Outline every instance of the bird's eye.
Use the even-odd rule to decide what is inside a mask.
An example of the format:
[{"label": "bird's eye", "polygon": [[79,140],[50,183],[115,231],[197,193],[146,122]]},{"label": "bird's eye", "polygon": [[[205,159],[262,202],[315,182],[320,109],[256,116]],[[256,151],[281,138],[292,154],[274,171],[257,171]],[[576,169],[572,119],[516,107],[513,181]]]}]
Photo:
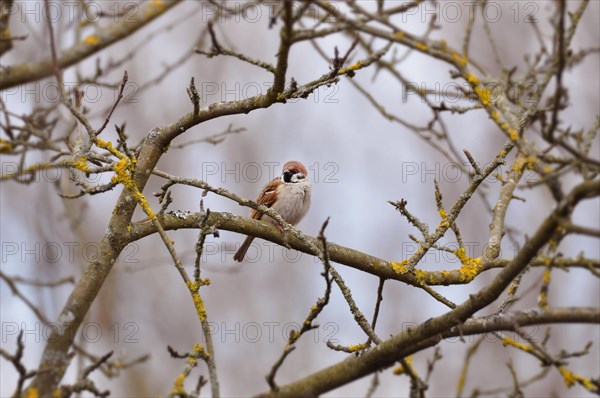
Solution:
[{"label": "bird's eye", "polygon": [[300,172],[299,171],[296,175],[296,177],[298,180],[303,179],[305,178],[304,174]]}]

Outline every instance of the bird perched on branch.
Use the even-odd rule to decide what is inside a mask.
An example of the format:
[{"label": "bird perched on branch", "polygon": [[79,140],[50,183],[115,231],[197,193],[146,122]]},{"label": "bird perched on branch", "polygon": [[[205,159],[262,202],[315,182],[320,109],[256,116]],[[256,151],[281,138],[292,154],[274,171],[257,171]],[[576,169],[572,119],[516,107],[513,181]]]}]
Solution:
[{"label": "bird perched on branch", "polygon": [[[308,178],[308,173],[306,167],[301,163],[297,161],[289,161],[284,164],[281,175],[275,178],[266,185],[261,191],[256,201],[257,204],[271,208],[283,218],[287,222],[295,226],[299,223],[306,214],[310,206],[311,200],[311,192],[312,188]],[[234,261],[242,262],[254,238],[253,236],[248,236],[234,256]],[[281,229],[279,223],[271,217],[259,211],[253,209],[251,212],[251,218],[270,222]]]}]

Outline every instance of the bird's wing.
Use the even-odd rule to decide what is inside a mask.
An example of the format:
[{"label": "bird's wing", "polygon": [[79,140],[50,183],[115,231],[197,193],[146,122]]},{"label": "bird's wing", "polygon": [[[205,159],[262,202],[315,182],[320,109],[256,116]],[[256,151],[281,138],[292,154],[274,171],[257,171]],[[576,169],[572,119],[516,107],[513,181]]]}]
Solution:
[{"label": "bird's wing", "polygon": [[[275,203],[277,196],[276,192],[280,185],[283,184],[279,178],[276,178],[271,181],[263,188],[256,201],[257,204],[266,206],[270,208]],[[251,218],[256,219],[260,219],[263,213],[259,211],[253,209],[251,212]]]}]

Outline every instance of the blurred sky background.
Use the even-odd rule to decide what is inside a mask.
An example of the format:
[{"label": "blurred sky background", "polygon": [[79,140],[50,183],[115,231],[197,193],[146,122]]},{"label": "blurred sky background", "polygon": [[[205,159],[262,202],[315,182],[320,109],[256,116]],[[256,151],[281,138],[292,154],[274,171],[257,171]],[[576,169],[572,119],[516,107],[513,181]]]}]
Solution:
[{"label": "blurred sky background", "polygon": [[[439,223],[432,186],[438,178],[448,208],[468,185],[468,176],[460,174],[430,146],[408,130],[383,118],[344,76],[336,87],[322,88],[309,98],[243,115],[220,118],[195,127],[172,142],[173,146],[223,131],[230,125],[247,129],[215,146],[203,143],[168,150],[158,165],[159,170],[184,177],[199,178],[253,200],[276,168],[277,174],[285,160],[301,160],[308,168],[313,187],[312,208],[298,229],[315,237],[325,218],[331,217],[326,233],[329,240],[388,260],[402,261],[416,249],[407,234],[418,234],[387,201],[406,199],[411,212],[430,224]],[[210,322],[214,322],[216,359],[223,396],[255,394],[269,389],[264,378],[284,347],[286,332],[302,321],[324,289],[321,263],[259,239],[260,260],[236,264],[232,258],[242,235],[222,231],[219,238],[208,237],[203,275],[213,282],[202,290]],[[157,234],[126,248],[85,320],[86,348],[99,356],[114,348],[116,357],[132,359],[150,352],[152,358],[109,381],[97,371],[93,378],[115,396],[152,396],[167,394],[185,362],[169,358],[166,345],[185,352],[201,340],[201,329],[187,290]],[[232,58],[194,55],[159,83],[139,93],[135,91],[189,51],[210,13],[201,2],[187,1],[125,40],[113,45],[66,72],[65,81],[74,81],[75,72],[92,75],[97,58],[118,60],[162,27],[173,25],[143,46],[136,56],[102,81],[118,82],[126,68],[134,95],[114,112],[105,139],[117,140],[113,125],[127,122],[126,132],[135,144],[155,127],[169,124],[193,109],[185,90],[193,76],[203,96],[202,105],[254,95],[258,86],[265,92],[272,78],[268,73]],[[0,185],[2,268],[6,274],[49,280],[71,275],[78,277],[105,231],[121,187],[100,195],[65,202],[57,194],[57,189],[74,192],[71,182],[49,171],[28,187],[11,182]],[[332,337],[345,346],[366,340],[335,285],[331,302],[317,319],[323,329],[306,334],[281,368],[275,381],[283,385],[344,359],[347,354],[330,351],[324,343]],[[423,291],[388,280],[376,332],[382,339],[447,310]],[[469,372],[465,392],[469,395],[474,387],[489,388],[512,383],[505,364],[511,356],[522,379],[539,371],[537,360],[502,346],[489,335]],[[268,29],[268,7],[260,6],[257,14],[215,26],[220,41],[253,57],[275,62],[280,28]],[[523,2],[493,2],[501,12],[499,21],[490,25],[505,63],[524,69],[523,55],[539,50],[532,28],[523,22],[528,11]],[[570,88],[570,107],[562,115],[576,129],[590,127],[599,111],[599,57],[593,54],[579,67],[564,74],[564,84]],[[15,351],[15,327],[27,329],[25,364],[37,367],[44,344],[44,327],[2,281],[0,288],[3,349]],[[482,110],[459,116],[444,115],[456,147],[467,148],[481,163],[490,162],[505,140]],[[402,85],[383,71],[373,80],[375,68],[358,71],[356,77],[388,110],[418,125],[430,119],[430,110],[413,95],[404,102]],[[585,270],[554,271],[549,304],[564,306],[599,306],[600,283]],[[549,346],[554,353],[559,349],[579,350],[591,339],[594,343],[589,356],[571,361],[570,370],[597,378],[600,335],[598,325],[555,326]],[[506,222],[516,230],[519,242],[532,233],[554,204],[546,189],[517,192],[528,202],[512,201]],[[3,57],[2,66],[49,57],[45,26],[27,15],[25,25],[13,17],[10,28],[14,35],[29,33],[30,38]],[[437,364],[428,393],[432,396],[452,396],[468,344],[455,341],[440,344],[443,360]],[[491,219],[480,197],[473,197],[457,220],[471,257],[480,256]],[[399,68],[414,83],[429,87],[450,82],[449,66],[413,52]],[[302,84],[329,72],[329,66],[306,41],[292,48],[288,75]],[[368,320],[373,314],[378,278],[340,265],[336,266]],[[28,84],[15,93],[2,93],[11,111],[25,114],[37,105],[48,105],[51,79]],[[55,320],[73,286],[52,289],[20,286],[51,320]],[[600,3],[591,1],[571,47],[577,49],[598,45]],[[567,391],[555,369],[549,377],[525,390],[531,396],[584,396],[587,391],[577,386]],[[451,2],[459,5],[463,16],[454,22],[442,19],[434,37],[460,49],[468,12],[464,2]],[[560,248],[566,256],[599,257],[598,241],[579,236],[565,239]],[[470,54],[496,74],[497,70],[480,21],[475,26]],[[198,230],[168,232],[191,273]],[[201,191],[188,187],[174,187],[171,209],[198,211]],[[408,377],[382,372],[377,396],[408,395]],[[468,286],[435,288],[455,302],[461,302],[492,278],[496,271],[485,273]],[[599,208],[597,200],[584,203],[574,216],[574,222],[598,228]],[[96,116],[93,126],[99,126],[116,93],[103,87],[99,101],[85,103]],[[248,209],[209,193],[203,205],[212,210],[248,215]],[[461,264],[449,254],[428,255],[422,269],[455,269]],[[407,31],[419,34],[426,30],[425,11],[435,7],[428,2],[403,25]],[[371,380],[369,376],[325,396],[355,396],[365,394]],[[0,396],[12,394],[17,372],[2,360]],[[335,45],[343,55],[350,44],[348,38],[339,34],[318,41],[331,57]],[[553,3],[535,2],[540,27],[549,35],[548,16],[555,11]],[[153,176],[144,192],[155,210],[160,207],[153,195],[164,181]],[[423,376],[434,349],[416,354],[414,367]],[[534,308],[539,288],[533,289],[516,308]],[[523,290],[541,279],[540,268],[528,272]],[[71,33],[57,36],[62,49],[74,42]],[[502,257],[512,257],[516,252],[505,237]],[[500,184],[495,182],[487,190],[492,205]],[[73,380],[77,367],[72,364],[64,380]],[[541,341],[545,328],[534,328],[530,331]],[[3,170],[16,159],[2,155]],[[195,387],[196,369],[185,387]],[[68,247],[77,243],[72,260],[68,258]],[[518,24],[511,6],[520,9]],[[71,22],[66,17],[58,23],[64,28]],[[25,254],[32,247],[40,258]],[[26,92],[41,93],[39,101]],[[407,49],[397,46],[399,56]],[[135,219],[144,217],[138,208]]]}]

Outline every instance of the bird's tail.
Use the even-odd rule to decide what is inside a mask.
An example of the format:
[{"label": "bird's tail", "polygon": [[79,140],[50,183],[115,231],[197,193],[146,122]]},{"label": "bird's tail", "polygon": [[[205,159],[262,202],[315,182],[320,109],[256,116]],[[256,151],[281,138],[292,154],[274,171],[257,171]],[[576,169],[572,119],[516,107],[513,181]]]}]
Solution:
[{"label": "bird's tail", "polygon": [[254,237],[250,236],[248,236],[235,254],[234,256],[234,260],[240,262],[242,262],[246,254],[246,253],[254,239]]}]

